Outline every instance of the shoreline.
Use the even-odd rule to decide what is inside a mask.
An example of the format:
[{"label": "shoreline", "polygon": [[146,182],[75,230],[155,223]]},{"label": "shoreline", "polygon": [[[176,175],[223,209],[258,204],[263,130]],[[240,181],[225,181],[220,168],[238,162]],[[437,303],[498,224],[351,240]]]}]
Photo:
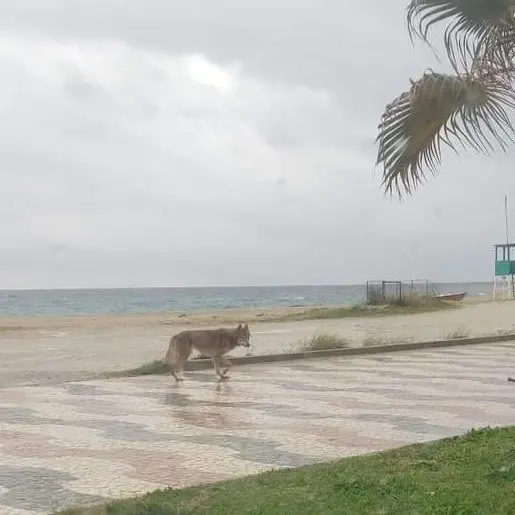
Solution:
[{"label": "shoreline", "polygon": [[[119,319],[131,320],[145,317],[149,320],[158,320],[166,318],[175,323],[190,320],[195,323],[200,322],[223,320],[227,319],[236,320],[238,316],[246,317],[246,321],[254,320],[258,322],[260,317],[278,317],[291,315],[317,309],[332,309],[351,310],[357,307],[379,310],[385,306],[369,306],[363,300],[355,302],[323,303],[280,305],[244,306],[217,308],[168,309],[153,310],[103,312],[51,313],[24,313],[20,314],[14,313],[0,313],[0,331],[3,325],[13,325],[12,321],[17,321],[17,327],[21,324],[32,325],[36,320],[46,323],[59,320],[78,321],[84,320]],[[491,302],[488,294],[482,293],[473,295],[468,295],[457,304],[468,304],[472,302]]]},{"label": "shoreline", "polygon": [[[243,308],[244,307],[189,310],[168,310],[147,312],[108,313],[90,314],[86,313],[70,314],[1,315],[0,316],[0,332],[25,330],[79,326],[92,323],[96,326],[108,326],[114,323],[122,323],[132,325],[150,324],[161,325],[187,325],[198,324],[204,326],[211,325],[247,323],[265,323],[323,319],[328,318],[355,318],[373,316],[411,315],[442,310],[448,308],[459,308],[467,304],[480,302],[485,303],[490,301],[481,296],[475,296],[457,303],[442,301],[441,305],[429,306],[402,307],[383,305],[371,306],[364,304],[318,304],[298,306],[255,307]],[[343,316],[334,316],[326,317],[317,315],[318,311],[322,312],[336,310],[340,310]],[[303,318],[295,319],[296,315]]]},{"label": "shoreline", "polygon": [[172,311],[141,313],[130,313],[59,315],[40,315],[28,316],[24,315],[0,316],[0,339],[3,333],[15,332],[25,332],[43,330],[76,329],[84,329],[93,328],[97,330],[107,329],[120,325],[128,327],[146,327],[191,326],[196,325],[206,328],[211,326],[218,327],[223,324],[228,325],[247,322],[253,324],[267,322],[272,322],[277,319],[298,314],[314,307],[307,308],[270,308],[266,309],[238,308],[211,310],[203,310],[187,312]]}]

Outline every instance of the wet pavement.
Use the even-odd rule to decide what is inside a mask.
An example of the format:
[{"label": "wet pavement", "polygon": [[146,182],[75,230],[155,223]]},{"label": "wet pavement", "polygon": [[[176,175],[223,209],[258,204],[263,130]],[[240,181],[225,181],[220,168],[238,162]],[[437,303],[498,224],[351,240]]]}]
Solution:
[{"label": "wet pavement", "polygon": [[0,389],[0,515],[47,514],[56,509],[133,495],[168,486],[176,487],[221,480],[281,467],[292,467],[464,433],[473,427],[515,424],[515,385],[506,381],[507,376],[515,374],[515,342],[402,352],[378,355],[296,361],[273,364],[232,367],[230,381],[216,382],[212,370],[187,373],[185,381],[177,386],[169,376],[87,381]]}]

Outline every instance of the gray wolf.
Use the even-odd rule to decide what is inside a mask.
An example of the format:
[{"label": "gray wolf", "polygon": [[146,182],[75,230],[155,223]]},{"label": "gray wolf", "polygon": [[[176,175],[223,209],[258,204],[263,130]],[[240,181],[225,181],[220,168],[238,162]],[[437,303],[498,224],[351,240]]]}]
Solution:
[{"label": "gray wolf", "polygon": [[236,329],[229,329],[221,328],[217,329],[195,330],[187,330],[172,336],[164,361],[170,366],[173,377],[178,381],[183,380],[177,376],[177,372],[181,370],[189,358],[194,349],[211,358],[213,362],[216,375],[221,379],[227,379],[227,372],[231,366],[231,362],[223,355],[239,346],[246,347],[250,347],[250,332],[247,323],[243,327],[240,323]]}]

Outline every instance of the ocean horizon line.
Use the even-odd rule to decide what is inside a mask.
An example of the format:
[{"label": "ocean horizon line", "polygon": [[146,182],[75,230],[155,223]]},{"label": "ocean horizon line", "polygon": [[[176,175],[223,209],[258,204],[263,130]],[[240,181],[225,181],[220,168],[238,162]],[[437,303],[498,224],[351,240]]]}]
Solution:
[{"label": "ocean horizon line", "polygon": [[[96,288],[18,289],[0,290],[0,316],[23,315],[107,314],[112,313],[151,313],[171,311],[199,311],[238,308],[262,308],[343,305],[355,305],[363,302],[367,296],[365,283],[349,285],[293,285],[247,286],[142,287]],[[490,282],[437,283],[433,281],[429,282],[438,293],[454,293],[458,291],[466,291],[469,296],[484,295],[490,288]],[[425,291],[425,281],[413,279],[416,288]],[[405,280],[403,284],[409,284],[412,280]]]},{"label": "ocean horizon line", "polygon": [[[23,288],[0,287],[0,292],[31,292],[88,291],[119,291],[142,290],[163,290],[228,289],[248,289],[271,288],[293,288],[358,287],[365,287],[367,281],[356,283],[302,283],[280,284],[248,285],[213,285],[201,286],[197,285],[193,286],[112,286],[90,287],[65,287]],[[425,279],[369,279],[370,282],[391,281],[400,281],[405,284],[412,282],[418,283],[427,281],[432,284],[439,285],[480,284],[492,283],[492,280],[454,281],[440,281]]]}]

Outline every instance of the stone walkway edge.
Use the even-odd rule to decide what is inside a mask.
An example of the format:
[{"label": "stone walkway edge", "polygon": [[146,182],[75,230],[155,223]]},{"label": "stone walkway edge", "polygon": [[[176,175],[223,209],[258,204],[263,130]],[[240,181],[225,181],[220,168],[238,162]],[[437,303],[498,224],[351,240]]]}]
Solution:
[{"label": "stone walkway edge", "polygon": [[[443,340],[420,342],[414,342],[377,346],[350,348],[341,348],[285,353],[250,356],[236,357],[230,358],[232,364],[239,365],[280,362],[314,358],[354,356],[403,351],[433,348],[452,347],[500,342],[515,341],[515,333],[492,336],[488,336],[450,340]],[[212,367],[212,362],[210,358],[190,360],[186,363],[184,370],[189,371],[202,370],[207,369]]]}]

